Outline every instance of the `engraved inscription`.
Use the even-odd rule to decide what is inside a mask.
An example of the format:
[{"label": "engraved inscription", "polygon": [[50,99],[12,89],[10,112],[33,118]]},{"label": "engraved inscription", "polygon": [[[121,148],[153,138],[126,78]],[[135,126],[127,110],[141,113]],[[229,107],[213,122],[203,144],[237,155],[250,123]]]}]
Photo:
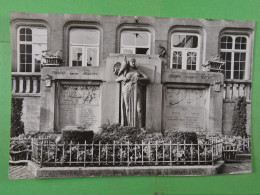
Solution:
[{"label": "engraved inscription", "polygon": [[166,96],[165,120],[165,129],[167,130],[186,131],[190,131],[201,130],[205,129],[205,117],[207,114],[205,107],[207,100],[207,94],[205,90],[189,89],[167,89]]},{"label": "engraved inscription", "polygon": [[100,86],[74,85],[62,85],[60,89],[59,95],[60,111],[60,124],[61,128],[65,128],[67,126],[83,126],[89,130],[97,131],[100,124]]}]

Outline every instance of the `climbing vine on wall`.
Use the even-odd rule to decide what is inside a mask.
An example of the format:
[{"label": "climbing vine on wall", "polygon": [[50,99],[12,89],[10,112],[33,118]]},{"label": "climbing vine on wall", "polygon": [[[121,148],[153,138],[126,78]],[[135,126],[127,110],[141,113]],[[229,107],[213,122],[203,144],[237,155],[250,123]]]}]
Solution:
[{"label": "climbing vine on wall", "polygon": [[19,136],[19,135],[24,133],[24,124],[21,119],[22,116],[23,100],[22,98],[12,98],[11,109],[11,137]]},{"label": "climbing vine on wall", "polygon": [[236,102],[234,107],[232,119],[232,127],[231,131],[232,135],[239,136],[247,136],[246,130],[247,116],[247,105],[246,98],[244,97],[239,97]]}]

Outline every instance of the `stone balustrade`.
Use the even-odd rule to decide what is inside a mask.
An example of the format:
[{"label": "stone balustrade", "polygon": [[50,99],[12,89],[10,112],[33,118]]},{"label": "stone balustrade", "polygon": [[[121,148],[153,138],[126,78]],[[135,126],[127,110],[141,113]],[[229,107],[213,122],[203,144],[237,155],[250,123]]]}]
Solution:
[{"label": "stone balustrade", "polygon": [[40,84],[41,74],[39,73],[22,73],[12,72],[12,94],[15,95],[39,95],[40,91]]},{"label": "stone balustrade", "polygon": [[245,96],[247,101],[251,101],[251,81],[239,80],[225,80],[224,82],[224,86],[223,99],[226,100],[231,100],[239,97],[240,96]]}]

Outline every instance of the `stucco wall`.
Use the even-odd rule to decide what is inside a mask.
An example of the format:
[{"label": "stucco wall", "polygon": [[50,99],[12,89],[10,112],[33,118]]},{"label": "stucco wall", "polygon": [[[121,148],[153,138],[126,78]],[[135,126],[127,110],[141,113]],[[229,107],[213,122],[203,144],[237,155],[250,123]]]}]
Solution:
[{"label": "stucco wall", "polygon": [[40,118],[40,97],[24,97],[23,104],[23,113],[22,118],[21,118],[24,123],[24,125],[25,133],[36,132],[40,131],[39,130]]}]

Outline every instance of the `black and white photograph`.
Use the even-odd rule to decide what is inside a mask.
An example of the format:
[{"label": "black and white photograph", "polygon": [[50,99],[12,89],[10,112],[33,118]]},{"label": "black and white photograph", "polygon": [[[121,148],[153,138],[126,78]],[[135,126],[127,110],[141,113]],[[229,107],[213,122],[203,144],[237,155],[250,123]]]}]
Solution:
[{"label": "black and white photograph", "polygon": [[100,15],[56,13],[42,13],[10,12],[10,26],[12,85],[9,172],[9,179],[106,176],[196,176],[226,174],[242,174],[251,173],[251,99],[251,87],[252,79],[255,21],[185,18],[175,18],[144,16]]}]

